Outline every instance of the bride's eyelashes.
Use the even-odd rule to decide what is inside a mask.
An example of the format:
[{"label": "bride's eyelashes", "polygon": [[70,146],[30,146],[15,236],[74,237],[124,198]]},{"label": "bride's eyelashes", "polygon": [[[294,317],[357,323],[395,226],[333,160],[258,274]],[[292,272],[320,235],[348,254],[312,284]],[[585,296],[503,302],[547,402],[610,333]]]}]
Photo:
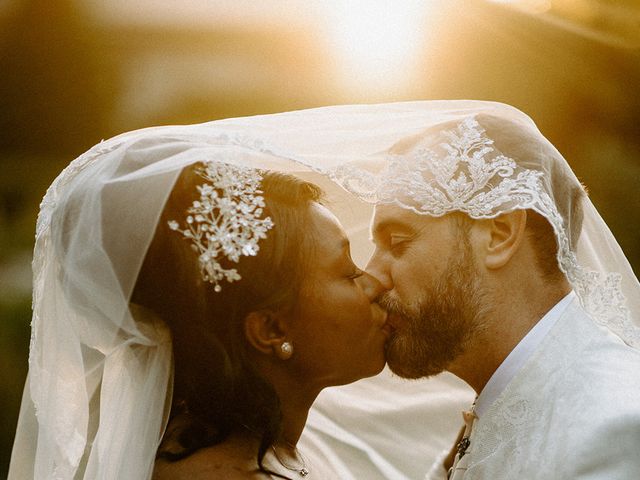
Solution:
[{"label": "bride's eyelashes", "polygon": [[360,269],[356,267],[353,267],[356,269],[353,271],[348,275],[347,276],[348,279],[352,281],[355,280],[363,275],[364,272]]}]

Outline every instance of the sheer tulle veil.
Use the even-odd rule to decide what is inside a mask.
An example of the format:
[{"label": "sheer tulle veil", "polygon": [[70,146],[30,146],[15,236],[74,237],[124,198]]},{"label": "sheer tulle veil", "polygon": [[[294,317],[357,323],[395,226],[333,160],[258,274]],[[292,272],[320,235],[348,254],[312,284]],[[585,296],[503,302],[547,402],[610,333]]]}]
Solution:
[{"label": "sheer tulle veil", "polygon": [[[98,144],[70,164],[51,185],[44,198],[37,224],[33,266],[33,312],[29,367],[8,478],[12,479],[149,479],[170,406],[172,378],[171,339],[160,318],[128,302],[165,203],[182,168],[197,162],[217,162],[251,168],[289,172],[320,184],[329,194],[329,207],[335,209],[351,235],[356,260],[364,261],[370,249],[366,239],[372,204],[392,203],[420,214],[438,216],[460,210],[475,218],[489,218],[514,209],[533,209],[548,219],[556,233],[559,263],[591,318],[636,348],[640,347],[640,285],[621,249],[561,154],[545,139],[528,116],[507,104],[472,101],[426,101],[375,105],[336,106],[271,115],[223,120],[198,125],[159,127],[130,132]],[[579,197],[582,207],[578,217],[573,205]]]}]

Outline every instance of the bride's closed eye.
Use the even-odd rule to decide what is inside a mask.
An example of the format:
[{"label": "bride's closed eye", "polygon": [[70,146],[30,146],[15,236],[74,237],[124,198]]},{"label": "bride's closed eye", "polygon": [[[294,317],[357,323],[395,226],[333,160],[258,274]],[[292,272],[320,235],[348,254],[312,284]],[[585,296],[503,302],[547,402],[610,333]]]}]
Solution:
[{"label": "bride's closed eye", "polygon": [[364,272],[360,269],[356,267],[354,267],[354,269],[347,277],[348,279],[353,281],[362,276]]}]

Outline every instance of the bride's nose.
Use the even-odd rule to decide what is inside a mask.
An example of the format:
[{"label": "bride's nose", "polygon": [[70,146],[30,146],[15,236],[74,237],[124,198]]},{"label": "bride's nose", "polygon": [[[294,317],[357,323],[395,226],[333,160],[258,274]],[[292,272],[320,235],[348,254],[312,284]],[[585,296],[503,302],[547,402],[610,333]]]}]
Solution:
[{"label": "bride's nose", "polygon": [[367,296],[370,301],[374,301],[386,291],[383,285],[374,277],[366,272],[363,272],[362,276],[361,276],[356,280]]}]

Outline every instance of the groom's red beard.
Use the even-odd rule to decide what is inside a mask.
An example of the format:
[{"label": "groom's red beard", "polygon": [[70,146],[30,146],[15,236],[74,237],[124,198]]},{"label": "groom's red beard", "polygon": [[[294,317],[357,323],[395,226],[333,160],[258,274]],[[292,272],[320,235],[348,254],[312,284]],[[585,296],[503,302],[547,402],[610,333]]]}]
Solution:
[{"label": "groom's red beard", "polygon": [[391,370],[400,377],[413,379],[431,376],[442,372],[463,352],[470,339],[483,328],[484,308],[485,304],[479,278],[472,260],[469,245],[452,257],[444,276],[439,278],[432,286],[423,290],[421,299],[413,305],[406,305],[393,293],[389,292],[382,297],[379,302],[389,312],[390,316],[399,316],[398,328],[388,341],[386,349],[387,362]]}]

